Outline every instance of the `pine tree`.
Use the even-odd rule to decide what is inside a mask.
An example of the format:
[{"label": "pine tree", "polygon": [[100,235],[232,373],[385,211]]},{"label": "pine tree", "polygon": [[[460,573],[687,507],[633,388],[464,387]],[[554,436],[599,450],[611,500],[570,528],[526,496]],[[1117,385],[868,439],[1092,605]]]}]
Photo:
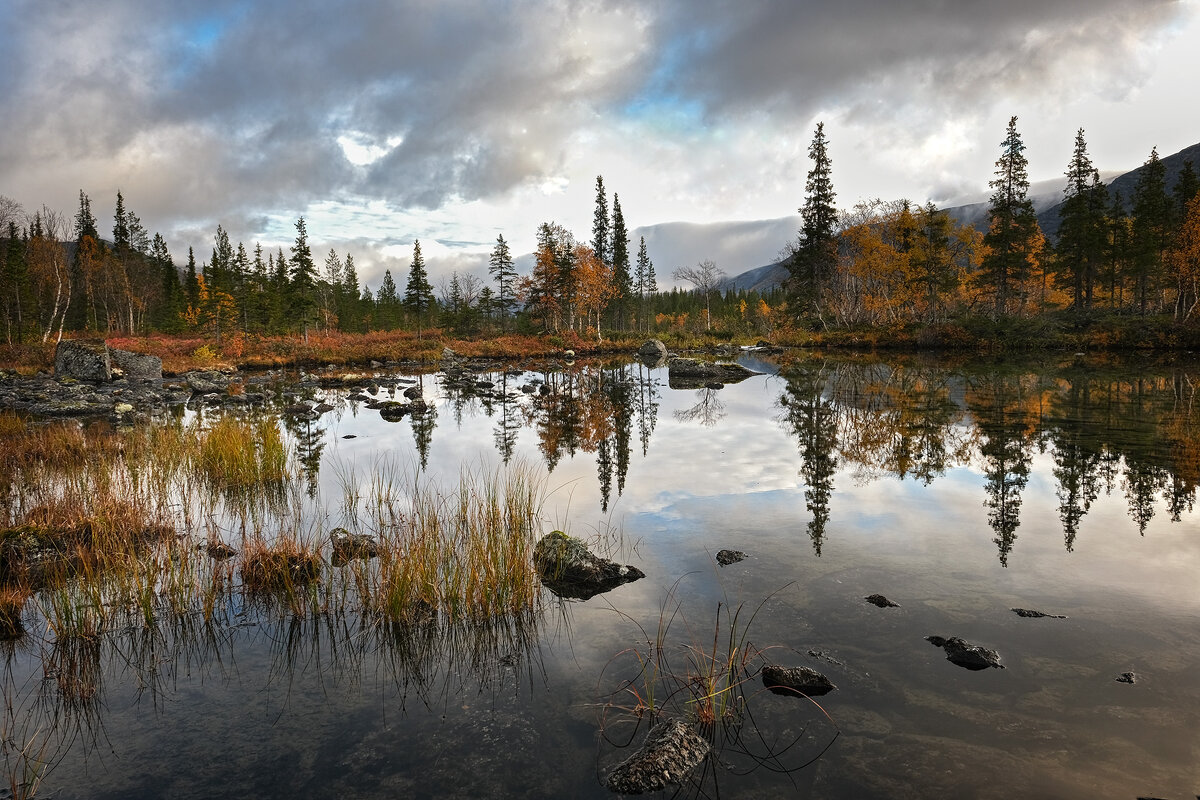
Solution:
[{"label": "pine tree", "polygon": [[403,302],[405,306],[415,317],[417,324],[419,338],[421,338],[423,323],[436,303],[432,287],[429,282],[419,241],[415,241],[411,265]]},{"label": "pine tree", "polygon": [[616,326],[619,330],[624,328],[629,299],[633,293],[628,246],[628,235],[618,195],[614,193],[613,201],[611,241],[610,251],[614,286],[616,295],[613,304],[616,320]]},{"label": "pine tree", "polygon": [[593,227],[592,248],[598,258],[605,263],[611,263],[611,253],[609,249],[611,228],[603,177],[598,175],[596,181],[596,194]]},{"label": "pine tree", "polygon": [[197,268],[193,248],[189,246],[186,268],[184,287],[186,305],[197,305],[199,298],[199,286]]},{"label": "pine tree", "polygon": [[1016,300],[1019,307],[1023,307],[1025,296],[1025,283],[1030,277],[1041,241],[1041,235],[1032,203],[1027,196],[1029,186],[1025,148],[1016,127],[1017,116],[1012,116],[1009,121],[1000,159],[996,163],[996,177],[988,184],[994,191],[989,204],[990,227],[983,240],[989,251],[982,261],[978,282],[992,292],[996,316],[1008,313],[1011,301]]},{"label": "pine tree", "polygon": [[114,214],[113,241],[114,247],[119,257],[124,257],[131,248],[129,222],[125,208],[122,193],[118,189]]},{"label": "pine tree", "polygon": [[1163,257],[1168,245],[1171,209],[1166,190],[1166,171],[1155,147],[1139,173],[1134,192],[1131,237],[1131,262],[1136,300],[1140,313],[1147,313],[1151,296],[1159,291],[1163,276]]},{"label": "pine tree", "polygon": [[343,277],[339,295],[339,311],[340,315],[339,326],[342,331],[361,331],[361,310],[359,281],[352,254],[347,253],[343,267]]},{"label": "pine tree", "polygon": [[639,312],[639,319],[643,328],[649,330],[645,319],[647,295],[657,290],[656,285],[652,290],[651,285],[654,281],[653,266],[648,256],[645,240],[643,235],[640,240],[634,276],[635,290],[638,298]]},{"label": "pine tree", "polygon": [[1188,216],[1188,205],[1200,191],[1200,178],[1197,174],[1192,160],[1185,160],[1172,190],[1172,196],[1174,203],[1174,210],[1175,228],[1180,228],[1183,222]]},{"label": "pine tree", "polygon": [[1107,191],[1088,155],[1083,128],[1077,131],[1073,155],[1066,173],[1067,185],[1064,191],[1065,198],[1059,209],[1061,222],[1056,250],[1060,283],[1072,291],[1074,308],[1079,309],[1090,307],[1096,278],[1103,256]]},{"label": "pine tree", "polygon": [[304,217],[300,216],[295,224],[297,232],[295,243],[291,249],[290,271],[291,307],[295,319],[299,322],[304,343],[308,342],[308,329],[313,320],[317,306],[316,295],[316,268],[307,239],[307,232]]},{"label": "pine tree", "polygon": [[395,328],[398,324],[398,319],[400,303],[397,286],[389,268],[385,272],[375,300],[376,306],[377,328],[387,330]]},{"label": "pine tree", "polygon": [[836,268],[837,258],[836,229],[838,218],[832,181],[831,162],[822,121],[817,126],[808,153],[814,165],[807,175],[805,201],[799,212],[802,218],[802,227],[798,240],[790,249],[787,265],[791,276],[792,290],[803,307],[811,307],[819,312],[823,302],[823,294],[830,284]]},{"label": "pine tree", "polygon": [[497,286],[495,306],[500,315],[503,327],[507,327],[507,319],[513,312],[515,308],[515,291],[517,275],[509,247],[503,236],[499,235],[490,257],[489,264],[489,272]]}]

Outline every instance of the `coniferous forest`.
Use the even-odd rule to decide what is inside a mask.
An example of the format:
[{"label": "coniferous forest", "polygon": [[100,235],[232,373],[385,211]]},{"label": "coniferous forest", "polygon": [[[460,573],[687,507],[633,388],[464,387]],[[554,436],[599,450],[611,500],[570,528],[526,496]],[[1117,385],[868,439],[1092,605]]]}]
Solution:
[{"label": "coniferous forest", "polygon": [[405,330],[421,335],[435,329],[461,338],[500,333],[567,334],[584,341],[627,333],[664,335],[697,333],[775,339],[867,332],[876,344],[890,339],[950,347],[978,332],[1028,328],[1048,319],[1069,327],[1101,326],[1089,344],[1119,344],[1121,326],[1185,332],[1193,326],[1200,297],[1200,178],[1189,160],[1172,177],[1152,149],[1128,198],[1106,186],[1089,154],[1083,129],[1076,136],[1054,232],[1043,231],[1030,198],[1026,149],[1013,116],[1000,143],[985,225],[963,224],[931,202],[866,200],[839,211],[825,125],[818,124],[808,151],[811,164],[799,210],[802,222],[794,242],[780,243],[787,279],[765,291],[733,288],[722,268],[710,261],[674,267],[670,275],[683,287],[663,291],[645,240],[632,241],[617,192],[609,195],[602,176],[596,178],[593,229],[586,239],[552,221],[538,223],[532,271],[519,275],[508,241],[499,235],[488,261],[487,276],[455,272],[433,287],[417,240],[406,276],[385,272],[376,288],[361,284],[352,253],[312,253],[305,217],[297,218],[293,245],[268,251],[259,243],[234,242],[218,224],[210,253],[174,252],[161,234],[149,232],[118,190],[110,229],[94,212],[91,198],[81,190],[73,216],[50,208],[29,209],[0,196],[0,325],[8,345],[54,342],[65,335],[114,336],[176,334],[210,339],[218,350],[236,352],[246,338]]}]

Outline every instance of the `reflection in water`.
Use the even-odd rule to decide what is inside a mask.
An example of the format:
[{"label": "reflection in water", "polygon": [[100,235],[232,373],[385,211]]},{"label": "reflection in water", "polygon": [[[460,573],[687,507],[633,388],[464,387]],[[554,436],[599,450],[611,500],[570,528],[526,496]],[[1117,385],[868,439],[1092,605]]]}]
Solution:
[{"label": "reflection in water", "polygon": [[1184,367],[1166,367],[1130,378],[1127,372],[1088,369],[1071,365],[1032,372],[1001,364],[946,367],[902,360],[891,363],[814,361],[788,367],[781,374],[787,382],[777,402],[781,424],[797,441],[810,521],[807,529],[819,556],[827,522],[834,475],[842,465],[851,469],[862,483],[883,475],[915,478],[928,485],[949,469],[977,465],[983,478],[984,501],[1001,565],[1007,566],[1021,522],[1022,493],[1028,485],[1034,455],[1050,451],[1066,550],[1073,551],[1080,523],[1100,493],[1122,492],[1137,530],[1144,533],[1161,498],[1174,521],[1193,507],[1200,460],[1200,423],[1193,412],[1196,388],[1190,372]]},{"label": "reflection in water", "polygon": [[697,403],[688,408],[676,410],[674,414],[675,419],[682,422],[698,422],[703,427],[712,429],[726,414],[726,408],[719,398],[717,389],[710,388],[696,389]]}]

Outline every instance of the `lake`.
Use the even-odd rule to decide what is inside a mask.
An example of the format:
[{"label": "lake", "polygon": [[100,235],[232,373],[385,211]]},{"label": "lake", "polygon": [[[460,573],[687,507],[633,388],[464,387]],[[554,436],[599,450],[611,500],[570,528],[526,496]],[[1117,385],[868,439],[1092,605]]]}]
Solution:
[{"label": "lake", "polygon": [[[522,464],[544,479],[543,532],[562,529],[647,577],[579,603],[545,591],[532,613],[493,623],[391,627],[367,624],[359,614],[288,616],[242,602],[217,626],[174,621],[56,644],[38,630],[6,649],[4,747],[9,770],[47,763],[39,793],[60,798],[203,797],[609,797],[604,777],[642,744],[654,706],[667,716],[694,717],[714,664],[736,663],[728,714],[706,730],[714,748],[679,793],[707,797],[1196,797],[1200,788],[1200,523],[1194,507],[1200,472],[1199,362],[1073,355],[1010,361],[798,354],[778,360],[750,352],[738,360],[759,374],[721,388],[672,388],[666,369],[624,360],[582,361],[550,370],[400,376],[419,387],[432,409],[391,423],[348,390],[302,385],[302,396],[333,406],[314,419],[281,417],[301,469],[296,512],[314,536],[350,520],[380,471],[452,485],[465,467],[497,471]],[[813,699],[768,693],[756,672],[763,663],[811,667],[829,676],[837,690]],[[955,636],[998,652],[1003,669],[965,670],[925,638]],[[714,558],[722,548],[745,552],[745,559],[721,567]],[[80,672],[90,677],[86,695],[62,687]],[[236,525],[218,518],[210,524],[236,545]],[[882,593],[897,606],[879,608],[863,598]],[[1012,609],[1033,609],[1051,616],[1024,618]]]}]

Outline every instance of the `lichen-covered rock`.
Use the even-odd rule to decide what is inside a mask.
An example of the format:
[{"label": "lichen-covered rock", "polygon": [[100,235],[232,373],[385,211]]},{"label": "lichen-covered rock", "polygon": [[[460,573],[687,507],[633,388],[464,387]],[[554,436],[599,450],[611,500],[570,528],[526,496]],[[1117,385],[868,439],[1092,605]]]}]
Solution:
[{"label": "lichen-covered rock", "polygon": [[668,349],[662,341],[657,339],[646,340],[638,349],[636,354],[643,358],[655,360],[665,358],[668,354]]},{"label": "lichen-covered rock", "polygon": [[184,376],[186,384],[194,394],[203,395],[224,393],[229,385],[230,379],[221,372],[214,370],[207,371],[189,371]]},{"label": "lichen-covered rock", "polygon": [[162,380],[162,362],[160,357],[111,348],[109,354],[113,375],[119,371],[122,376],[132,382],[153,382]]},{"label": "lichen-covered rock", "polygon": [[676,357],[668,361],[668,385],[674,389],[702,388],[713,383],[735,383],[759,373],[755,372],[735,363],[715,363],[697,359]]},{"label": "lichen-covered rock", "polygon": [[76,380],[104,382],[112,379],[110,353],[105,342],[92,342],[77,340],[62,340],[56,345],[54,368],[54,374],[56,378],[68,377]]},{"label": "lichen-covered rock", "polygon": [[711,748],[710,743],[692,728],[677,720],[665,720],[652,727],[642,747],[628,759],[616,767],[608,776],[606,784],[611,791],[623,794],[640,794],[659,791],[670,785],[678,785],[684,782],[689,774],[704,760]]},{"label": "lichen-covered rock", "polygon": [[938,636],[926,636],[926,640],[935,646],[943,648],[947,655],[947,660],[958,665],[971,670],[981,670],[989,668],[1004,668],[996,651],[982,646],[969,643],[958,637],[952,637],[948,639]]},{"label": "lichen-covered rock", "polygon": [[629,582],[645,577],[642,571],[633,566],[621,565],[593,554],[582,540],[569,536],[560,530],[545,535],[537,544],[534,553],[534,563],[544,586],[563,598],[585,600]]},{"label": "lichen-covered rock", "polygon": [[823,674],[806,666],[785,667],[769,665],[762,669],[762,678],[765,687],[777,694],[820,696],[833,691],[837,687]]}]

